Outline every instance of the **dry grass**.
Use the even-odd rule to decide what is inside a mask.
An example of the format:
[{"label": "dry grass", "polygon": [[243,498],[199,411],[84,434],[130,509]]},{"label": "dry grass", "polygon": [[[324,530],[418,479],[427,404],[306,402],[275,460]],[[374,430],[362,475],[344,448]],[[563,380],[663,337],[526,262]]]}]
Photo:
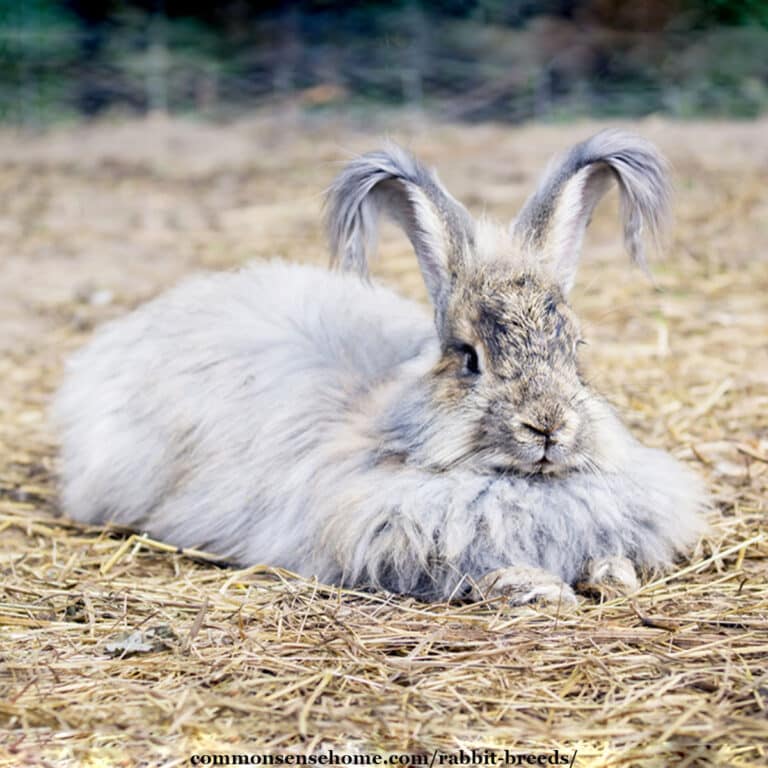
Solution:
[{"label": "dry grass", "polygon": [[[637,128],[661,144],[676,165],[677,221],[665,260],[655,271],[663,292],[655,292],[625,266],[609,205],[595,222],[575,302],[589,333],[588,361],[597,386],[613,399],[637,434],[682,456],[706,475],[716,503],[712,532],[673,575],[648,584],[632,599],[583,603],[575,613],[490,606],[425,605],[389,596],[340,591],[264,568],[226,570],[148,540],[77,526],[55,516],[54,445],[43,412],[67,354],[85,341],[94,326],[144,300],[193,268],[234,266],[248,256],[284,255],[314,262],[325,258],[318,223],[319,193],[334,172],[330,162],[374,143],[362,131],[326,124],[277,123],[264,117],[222,128],[173,123],[104,125],[35,138],[0,135],[1,242],[0,343],[0,765],[177,765],[194,753],[351,751],[446,752],[470,747],[578,751],[575,766],[764,765],[768,756],[768,537],[765,526],[768,466],[768,124],[645,124]],[[595,126],[518,129],[489,126],[444,128],[411,122],[393,132],[440,166],[447,184],[474,209],[511,216],[549,153],[590,132]],[[421,295],[419,276],[403,242],[389,232],[380,272],[411,295]]]}]

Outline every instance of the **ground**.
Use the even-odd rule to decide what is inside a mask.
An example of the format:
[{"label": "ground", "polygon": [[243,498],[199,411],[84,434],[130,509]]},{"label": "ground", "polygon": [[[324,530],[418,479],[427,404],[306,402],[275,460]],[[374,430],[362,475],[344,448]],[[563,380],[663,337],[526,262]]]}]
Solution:
[{"label": "ground", "polygon": [[[765,528],[768,466],[768,122],[675,124],[652,119],[629,126],[658,143],[674,165],[675,218],[663,255],[653,260],[658,291],[623,256],[613,200],[602,206],[590,233],[573,303],[585,326],[589,374],[643,441],[672,451],[704,476],[713,497],[712,529],[672,574],[652,577],[634,598],[585,600],[573,613],[549,608],[506,609],[503,605],[426,605],[388,595],[340,591],[263,567],[230,571],[123,533],[86,529],[57,516],[54,440],[45,411],[68,354],[86,341],[98,324],[127,311],[194,270],[230,268],[252,258],[283,257],[316,262],[326,260],[320,217],[321,194],[342,160],[390,135],[439,168],[443,180],[472,210],[507,219],[514,215],[548,157],[601,126],[438,126],[416,115],[390,117],[375,128],[286,114],[257,116],[220,126],[157,118],[61,128],[41,136],[0,135],[0,765],[178,765],[205,753],[388,752],[448,757],[471,747],[540,753],[558,749],[578,766],[765,765],[768,729],[768,537]],[[424,296],[414,259],[401,235],[387,229],[377,273],[412,296]]]}]

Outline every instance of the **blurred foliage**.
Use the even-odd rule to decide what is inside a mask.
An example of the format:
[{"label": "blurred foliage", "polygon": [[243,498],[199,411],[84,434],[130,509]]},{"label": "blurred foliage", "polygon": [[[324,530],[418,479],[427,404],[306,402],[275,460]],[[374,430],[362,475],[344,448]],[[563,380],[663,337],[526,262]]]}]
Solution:
[{"label": "blurred foliage", "polygon": [[763,0],[695,0],[691,4],[692,9],[698,12],[700,19],[706,24],[747,25],[759,25],[768,28],[768,3]]},{"label": "blurred foliage", "polygon": [[273,0],[225,0],[216,3],[175,0],[0,0],[0,120],[31,126],[112,111],[194,112],[216,117],[267,104],[294,104],[306,109],[365,109],[373,105],[405,105],[455,119],[562,120],[584,115],[633,116],[657,112],[677,116],[755,116],[768,108],[768,0],[648,0],[642,4],[613,0],[367,0],[354,4],[332,0],[277,2]]}]

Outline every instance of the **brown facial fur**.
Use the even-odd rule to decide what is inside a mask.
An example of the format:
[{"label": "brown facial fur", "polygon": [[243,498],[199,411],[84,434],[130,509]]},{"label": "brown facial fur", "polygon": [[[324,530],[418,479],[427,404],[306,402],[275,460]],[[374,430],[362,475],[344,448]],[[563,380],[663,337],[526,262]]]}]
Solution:
[{"label": "brown facial fur", "polygon": [[[534,271],[509,275],[509,266],[488,264],[460,277],[448,305],[445,342],[441,359],[432,371],[436,399],[473,421],[472,450],[466,452],[476,461],[500,471],[512,469],[529,473],[561,473],[584,464],[589,436],[583,407],[590,394],[580,380],[576,352],[580,337],[578,325],[558,286]],[[477,350],[480,374],[467,372],[463,344],[469,344]]]}]

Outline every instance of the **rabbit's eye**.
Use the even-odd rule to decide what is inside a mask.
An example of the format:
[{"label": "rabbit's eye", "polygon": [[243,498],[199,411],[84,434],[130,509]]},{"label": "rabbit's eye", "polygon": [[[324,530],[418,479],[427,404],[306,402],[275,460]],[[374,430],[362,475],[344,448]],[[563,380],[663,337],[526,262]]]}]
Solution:
[{"label": "rabbit's eye", "polygon": [[468,344],[459,344],[456,350],[462,355],[463,365],[463,372],[467,374],[476,375],[480,374],[478,355],[474,347]]}]

